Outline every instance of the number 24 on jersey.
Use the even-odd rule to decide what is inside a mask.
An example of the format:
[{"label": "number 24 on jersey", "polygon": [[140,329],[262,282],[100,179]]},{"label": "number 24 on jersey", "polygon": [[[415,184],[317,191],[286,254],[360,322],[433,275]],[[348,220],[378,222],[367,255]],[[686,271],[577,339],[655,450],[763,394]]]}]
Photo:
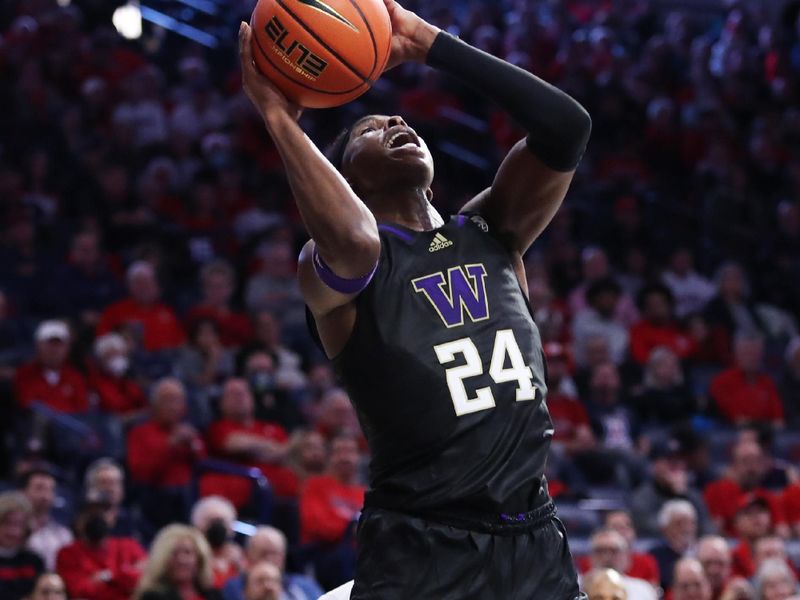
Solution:
[{"label": "number 24 on jersey", "polygon": [[[466,362],[462,365],[446,368],[446,379],[457,417],[492,408],[496,405],[494,396],[490,387],[478,388],[474,398],[469,398],[464,382],[466,378],[483,375],[483,362],[473,341],[467,337],[435,346],[434,350],[439,361],[443,366],[455,361],[458,354],[462,354]],[[497,330],[489,369],[489,373],[496,384],[517,381],[516,401],[529,401],[535,399],[536,389],[532,383],[533,376],[530,368],[526,364],[512,330]],[[505,367],[508,358],[511,367]]]}]

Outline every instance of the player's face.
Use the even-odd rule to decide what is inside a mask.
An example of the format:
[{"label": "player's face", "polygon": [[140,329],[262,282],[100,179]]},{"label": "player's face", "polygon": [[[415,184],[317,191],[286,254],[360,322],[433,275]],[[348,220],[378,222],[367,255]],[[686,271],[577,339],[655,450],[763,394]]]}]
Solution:
[{"label": "player's face", "polygon": [[433,163],[431,155],[423,139],[398,116],[373,115],[359,120],[352,129],[347,147],[344,153],[342,169],[343,173],[356,191],[362,193],[378,192],[399,187],[415,187],[428,188],[433,180]]}]

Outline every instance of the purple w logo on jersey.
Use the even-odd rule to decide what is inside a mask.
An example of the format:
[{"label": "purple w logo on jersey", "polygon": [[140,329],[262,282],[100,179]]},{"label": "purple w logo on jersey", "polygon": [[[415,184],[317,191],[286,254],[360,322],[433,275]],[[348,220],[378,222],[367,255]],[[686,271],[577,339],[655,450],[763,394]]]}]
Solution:
[{"label": "purple w logo on jersey", "polygon": [[449,268],[446,273],[440,272],[415,279],[412,283],[415,291],[423,294],[432,305],[448,328],[464,325],[464,314],[465,310],[472,322],[482,321],[489,318],[489,310],[485,284],[486,270],[482,263]]}]

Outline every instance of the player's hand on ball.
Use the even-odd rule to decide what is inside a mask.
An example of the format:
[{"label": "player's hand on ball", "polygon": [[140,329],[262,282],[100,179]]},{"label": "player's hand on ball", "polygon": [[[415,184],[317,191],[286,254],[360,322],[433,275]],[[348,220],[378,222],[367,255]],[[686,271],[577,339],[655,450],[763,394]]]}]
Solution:
[{"label": "player's hand on ball", "polygon": [[239,33],[239,51],[241,64],[243,85],[245,92],[261,115],[265,118],[277,111],[287,113],[292,119],[297,120],[302,113],[302,108],[292,103],[272,84],[268,78],[258,71],[253,61],[252,48],[252,30],[248,24],[241,22]]},{"label": "player's hand on ball", "polygon": [[436,27],[430,24],[414,13],[404,8],[394,0],[383,0],[390,16],[392,27],[392,44],[390,57],[385,70],[388,70],[400,64],[407,62],[424,62],[431,46],[440,30]]}]

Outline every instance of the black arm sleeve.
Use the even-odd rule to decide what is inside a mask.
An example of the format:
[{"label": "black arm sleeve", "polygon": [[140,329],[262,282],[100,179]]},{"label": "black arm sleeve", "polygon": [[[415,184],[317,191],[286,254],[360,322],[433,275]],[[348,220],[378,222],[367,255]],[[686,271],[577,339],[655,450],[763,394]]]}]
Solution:
[{"label": "black arm sleeve", "polygon": [[576,101],[568,95],[526,71],[469,45],[447,33],[441,32],[437,36],[427,56],[427,64],[452,76],[472,87],[500,105],[528,131],[527,143],[529,148],[545,165],[554,170],[566,172],[574,169],[578,164],[585,150],[591,130],[591,119],[585,109]]}]

